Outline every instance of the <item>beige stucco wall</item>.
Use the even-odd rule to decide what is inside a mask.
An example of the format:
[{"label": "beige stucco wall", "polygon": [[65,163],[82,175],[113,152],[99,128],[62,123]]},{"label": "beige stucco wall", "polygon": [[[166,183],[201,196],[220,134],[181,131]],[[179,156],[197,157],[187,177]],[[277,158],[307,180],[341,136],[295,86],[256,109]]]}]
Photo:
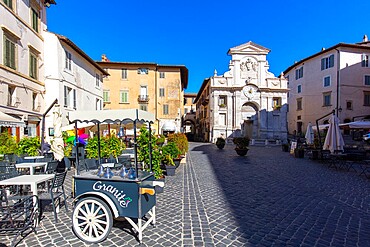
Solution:
[{"label": "beige stucco wall", "polygon": [[[370,87],[364,85],[364,75],[370,75],[370,67],[361,67],[362,54],[370,54],[368,49],[341,47],[329,50],[311,58],[301,63],[297,63],[286,75],[289,79],[289,96],[288,129],[289,133],[293,133],[297,128],[297,122],[302,122],[302,131],[305,132],[309,122],[315,124],[316,120],[337,109],[343,109],[337,114],[342,124],[346,119],[351,121],[353,117],[362,115],[369,114],[370,108],[363,105],[364,97],[363,92],[370,89]],[[325,70],[321,70],[321,59],[334,54],[334,66]],[[323,92],[331,92],[331,106],[323,106]],[[304,67],[303,78],[295,80],[295,70],[302,66]],[[331,85],[324,88],[324,78],[329,75],[331,79]],[[297,110],[297,99],[302,97],[302,110]],[[352,101],[353,109],[346,109],[346,101]],[[298,85],[302,85],[302,92],[298,94],[297,89]],[[319,123],[320,124],[329,118],[323,118]],[[339,95],[338,102],[336,96]],[[338,89],[338,82],[339,84],[339,92]],[[340,64],[338,67],[338,60]]]},{"label": "beige stucco wall", "polygon": [[[106,69],[110,76],[104,78],[103,89],[110,91],[110,101],[104,103],[104,109],[140,109],[140,104],[147,105],[147,111],[155,114],[157,121],[157,133],[161,133],[161,126],[167,121],[172,121],[178,125],[178,129],[180,131],[181,117],[184,112],[184,89],[182,88],[181,71],[179,67],[173,66],[161,66],[156,64],[134,63],[109,63],[99,62],[99,64],[102,68]],[[138,101],[138,97],[141,93],[139,88],[146,85],[149,99],[146,104]],[[128,90],[128,103],[120,103],[120,90]],[[148,68],[148,74],[138,74],[138,68]],[[122,70],[123,68],[127,69],[127,79],[122,79]],[[168,104],[168,114],[163,114],[163,105]],[[165,92],[164,97],[159,97],[160,88],[164,88]],[[165,78],[160,78],[160,72],[165,72]]]}]

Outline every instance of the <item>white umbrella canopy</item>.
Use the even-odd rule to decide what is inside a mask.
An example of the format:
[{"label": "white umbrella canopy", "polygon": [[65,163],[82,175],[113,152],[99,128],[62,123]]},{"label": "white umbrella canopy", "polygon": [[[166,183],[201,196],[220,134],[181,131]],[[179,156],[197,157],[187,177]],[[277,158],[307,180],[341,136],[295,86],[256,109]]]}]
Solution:
[{"label": "white umbrella canopy", "polygon": [[306,143],[309,144],[313,144],[314,142],[314,134],[311,122],[309,122],[307,128],[305,137],[306,139]]},{"label": "white umbrella canopy", "polygon": [[334,115],[333,114],[329,120],[329,126],[327,134],[325,140],[323,148],[325,150],[330,150],[332,154],[336,151],[343,151],[344,149],[344,142],[339,126],[339,119]]},{"label": "white umbrella canopy", "polygon": [[62,115],[60,107],[60,105],[55,105],[54,107],[53,118],[54,134],[54,138],[52,142],[51,149],[52,150],[54,154],[54,158],[60,161],[63,159],[64,155],[64,143],[62,133]]}]

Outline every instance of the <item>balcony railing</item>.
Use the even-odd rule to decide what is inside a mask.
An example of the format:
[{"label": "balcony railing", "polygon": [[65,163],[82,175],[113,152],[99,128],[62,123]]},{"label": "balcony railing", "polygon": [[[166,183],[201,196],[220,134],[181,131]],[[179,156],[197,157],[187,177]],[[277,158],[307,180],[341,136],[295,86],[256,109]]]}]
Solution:
[{"label": "balcony railing", "polygon": [[149,100],[149,95],[139,95],[138,98],[138,102],[148,102]]}]

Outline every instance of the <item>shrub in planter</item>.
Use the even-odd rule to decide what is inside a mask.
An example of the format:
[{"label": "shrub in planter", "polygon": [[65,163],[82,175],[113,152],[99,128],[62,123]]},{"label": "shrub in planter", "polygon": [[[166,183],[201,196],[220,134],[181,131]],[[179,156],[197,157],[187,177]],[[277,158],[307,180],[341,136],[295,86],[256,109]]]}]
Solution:
[{"label": "shrub in planter", "polygon": [[163,135],[161,135],[157,138],[156,143],[158,146],[163,146],[163,145],[165,141],[165,136]]},{"label": "shrub in planter", "polygon": [[26,137],[22,139],[21,140],[18,144],[18,148],[16,152],[17,155],[23,155],[36,156],[40,154],[40,149],[41,145],[39,137]]},{"label": "shrub in planter", "polygon": [[163,156],[165,156],[169,154],[172,158],[178,158],[181,153],[181,152],[175,143],[171,142],[168,142],[170,143],[166,143],[168,144],[162,147],[162,152]]},{"label": "shrub in planter", "polygon": [[225,143],[226,143],[224,138],[220,137],[218,137],[216,141],[216,145],[219,149],[223,149],[225,145]]},{"label": "shrub in planter", "polygon": [[250,139],[247,137],[236,137],[234,138],[233,139],[233,143],[236,145],[235,150],[239,156],[245,156],[247,153],[249,149],[248,147],[250,142]]},{"label": "shrub in planter", "polygon": [[175,134],[170,134],[167,139],[168,141],[168,143],[173,142],[174,142],[180,151],[180,154],[184,155],[187,151],[188,153],[188,141],[186,135],[183,133],[173,133]]},{"label": "shrub in planter", "polygon": [[[115,157],[115,158],[122,153],[122,149],[123,150],[126,148],[124,142],[123,142],[118,138],[114,136],[109,136],[111,137],[102,137],[100,140],[100,146],[101,158],[108,158],[111,156]],[[87,158],[91,159],[92,158],[96,159],[97,157],[98,159],[98,147],[99,145],[97,136],[89,139],[85,148]]]},{"label": "shrub in planter", "polygon": [[282,151],[284,152],[288,152],[289,150],[289,144],[285,143],[283,144],[282,145]]},{"label": "shrub in planter", "polygon": [[12,154],[16,153],[18,146],[15,139],[10,135],[6,132],[0,134],[0,154]]}]

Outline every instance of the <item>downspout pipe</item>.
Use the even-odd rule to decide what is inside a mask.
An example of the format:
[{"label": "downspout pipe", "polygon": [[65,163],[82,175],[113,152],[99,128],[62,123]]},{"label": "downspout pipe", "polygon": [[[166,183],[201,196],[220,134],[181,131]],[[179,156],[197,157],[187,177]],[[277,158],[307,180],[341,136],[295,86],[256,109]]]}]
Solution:
[{"label": "downspout pipe", "polygon": [[340,52],[337,48],[335,49],[337,52],[337,86],[336,84],[337,88],[336,103],[336,115],[339,119],[339,112],[341,107],[340,106]]}]

